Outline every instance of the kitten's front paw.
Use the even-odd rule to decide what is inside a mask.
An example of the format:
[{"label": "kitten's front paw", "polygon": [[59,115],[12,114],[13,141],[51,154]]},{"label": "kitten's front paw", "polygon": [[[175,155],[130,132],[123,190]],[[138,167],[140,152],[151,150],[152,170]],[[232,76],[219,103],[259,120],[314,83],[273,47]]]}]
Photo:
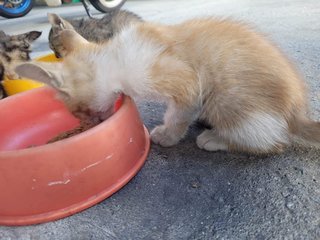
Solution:
[{"label": "kitten's front paw", "polygon": [[158,144],[164,147],[169,147],[174,145],[178,143],[180,139],[179,135],[178,137],[171,131],[173,130],[168,129],[163,125],[159,126],[158,126],[151,131],[151,139],[153,143]]}]

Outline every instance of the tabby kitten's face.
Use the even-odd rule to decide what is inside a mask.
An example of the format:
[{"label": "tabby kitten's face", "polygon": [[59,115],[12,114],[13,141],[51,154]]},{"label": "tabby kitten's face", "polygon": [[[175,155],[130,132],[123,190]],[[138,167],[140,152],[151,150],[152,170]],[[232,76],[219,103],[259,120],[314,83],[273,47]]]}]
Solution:
[{"label": "tabby kitten's face", "polygon": [[8,35],[2,31],[0,31],[0,48],[1,60],[3,59],[7,62],[9,63],[16,60],[19,61],[23,61],[30,60],[31,44],[31,43],[39,37],[40,37],[41,33],[42,32],[34,31],[16,35],[11,35],[13,36]]},{"label": "tabby kitten's face", "polygon": [[[33,41],[40,37],[41,33],[42,32],[34,31],[16,35],[8,35],[2,31],[0,31],[0,82],[4,79],[4,76],[6,76],[13,79],[18,77],[13,70],[14,64],[18,62],[21,62],[30,60],[31,44]],[[5,97],[5,93],[1,84],[0,84],[0,99]]]}]

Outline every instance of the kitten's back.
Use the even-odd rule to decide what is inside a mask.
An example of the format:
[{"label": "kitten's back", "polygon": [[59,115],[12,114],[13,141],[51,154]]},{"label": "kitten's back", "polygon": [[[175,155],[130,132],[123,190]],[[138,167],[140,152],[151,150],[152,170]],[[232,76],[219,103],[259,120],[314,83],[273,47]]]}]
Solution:
[{"label": "kitten's back", "polygon": [[142,19],[137,15],[131,12],[123,10],[119,10],[121,11],[116,11],[107,13],[100,19],[89,19],[71,20],[70,22],[76,31],[86,39],[89,41],[98,42],[102,42],[107,40],[120,31],[125,26],[133,23],[142,21]]},{"label": "kitten's back", "polygon": [[61,19],[56,22],[64,22],[66,26],[61,27],[59,23],[54,23],[54,21],[51,21],[52,27],[49,33],[49,44],[51,49],[55,52],[56,56],[61,57],[65,56],[63,45],[59,36],[60,32],[67,28],[69,29],[72,28],[88,41],[99,43],[106,41],[122,30],[125,26],[139,22],[143,21],[141,17],[132,12],[123,10],[118,10],[107,13],[100,19],[92,18],[86,19],[84,18],[80,19],[64,20],[58,16],[54,16]]}]

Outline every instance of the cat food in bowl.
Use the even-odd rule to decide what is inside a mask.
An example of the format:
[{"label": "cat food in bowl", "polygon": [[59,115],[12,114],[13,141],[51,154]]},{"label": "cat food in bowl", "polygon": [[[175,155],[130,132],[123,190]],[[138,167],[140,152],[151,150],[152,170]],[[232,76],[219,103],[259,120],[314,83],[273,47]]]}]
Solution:
[{"label": "cat food in bowl", "polygon": [[107,198],[122,187],[139,171],[146,159],[149,148],[149,136],[141,121],[134,102],[128,97],[121,97],[115,105],[115,113],[109,118],[98,125],[75,136],[52,143],[46,144],[51,139],[62,132],[75,128],[79,125],[79,120],[75,118],[55,96],[55,91],[47,87],[41,87],[13,96],[0,101],[1,114],[6,117],[0,118],[0,190],[1,194],[0,203],[0,225],[25,225],[45,222],[65,217],[85,209]]},{"label": "cat food in bowl", "polygon": [[[23,79],[19,79],[9,80],[6,76],[5,79],[2,83],[7,95],[11,95],[19,93],[25,91],[43,86],[44,86],[44,84],[33,80],[24,78]],[[61,59],[56,58],[54,54],[48,54],[43,56],[36,58],[37,61],[48,62],[50,62],[61,61]]]}]

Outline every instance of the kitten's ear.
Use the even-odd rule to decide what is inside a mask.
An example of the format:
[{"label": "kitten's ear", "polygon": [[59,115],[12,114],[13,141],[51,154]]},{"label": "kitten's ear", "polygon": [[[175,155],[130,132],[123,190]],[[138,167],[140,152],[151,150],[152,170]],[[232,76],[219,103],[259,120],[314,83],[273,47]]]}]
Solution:
[{"label": "kitten's ear", "polygon": [[41,31],[29,31],[31,32],[27,32],[22,34],[12,36],[12,38],[20,40],[26,40],[30,43],[37,39],[38,38],[39,38],[42,33]]},{"label": "kitten's ear", "polygon": [[41,82],[42,82],[51,86],[58,90],[59,90],[62,85],[63,81],[60,68],[59,63],[41,63],[27,62],[29,63],[24,63],[20,64],[15,67],[15,71],[19,76],[35,80]]},{"label": "kitten's ear", "polygon": [[56,89],[60,94],[60,96],[64,97],[65,99],[70,98],[70,94],[64,89],[62,88],[63,84],[63,80],[61,68],[61,63],[48,63],[42,62],[44,63],[32,62],[26,62],[28,63],[23,63],[15,67],[15,72],[20,76],[35,80],[41,82],[42,82]]},{"label": "kitten's ear", "polygon": [[48,19],[51,24],[53,28],[61,30],[70,29],[74,29],[72,25],[67,21],[62,18],[56,14],[50,13],[48,13]]},{"label": "kitten's ear", "polygon": [[41,31],[31,31],[27,33],[26,34],[27,40],[30,42],[32,42],[40,37],[42,33]]},{"label": "kitten's ear", "polygon": [[83,46],[89,43],[88,41],[75,31],[73,30],[66,30],[62,31],[60,36],[63,47],[69,52],[74,50],[77,49],[81,48],[81,46]]}]

